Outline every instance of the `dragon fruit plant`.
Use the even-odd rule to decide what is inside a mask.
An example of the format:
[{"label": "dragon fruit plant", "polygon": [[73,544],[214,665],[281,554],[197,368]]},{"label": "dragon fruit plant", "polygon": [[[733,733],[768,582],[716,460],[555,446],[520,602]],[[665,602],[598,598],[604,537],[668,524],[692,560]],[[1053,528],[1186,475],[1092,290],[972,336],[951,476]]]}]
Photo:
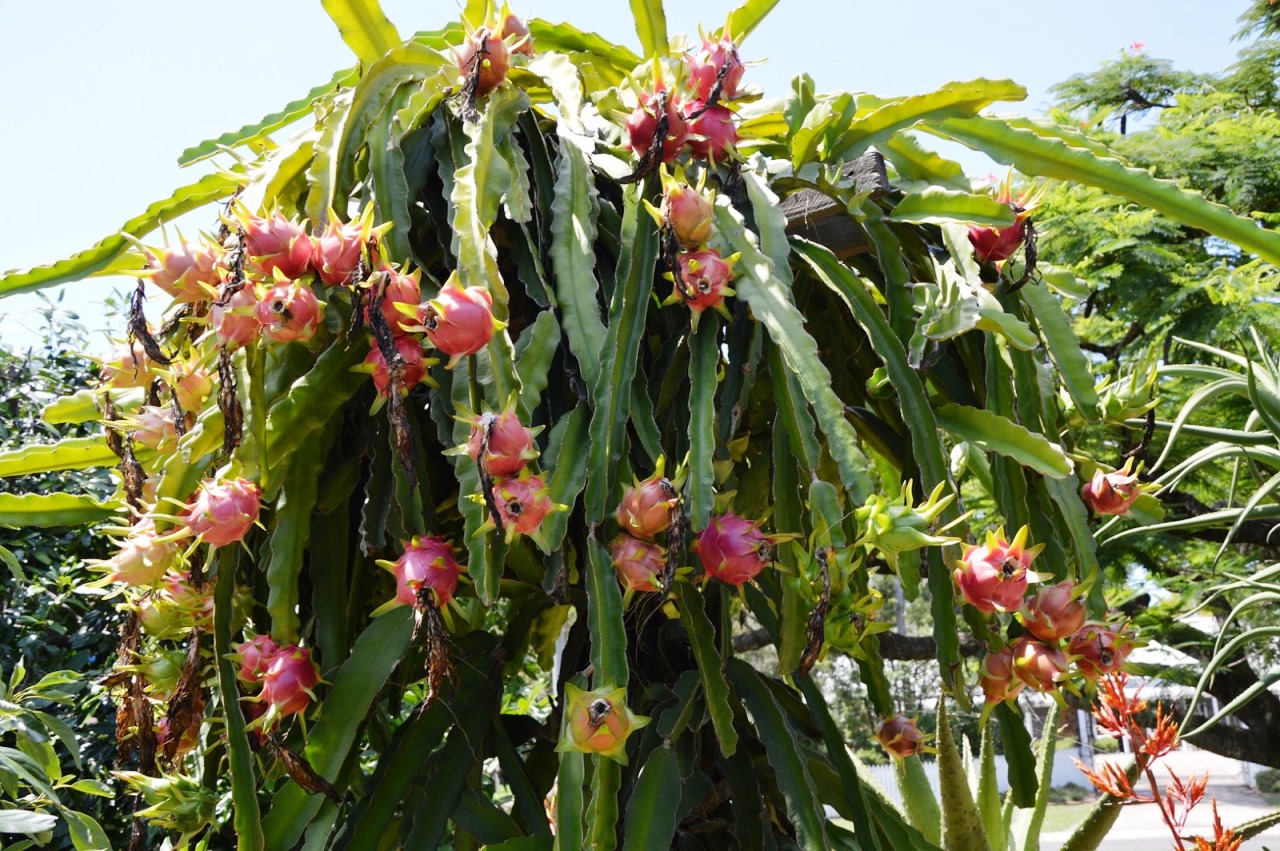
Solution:
[{"label": "dragon fruit plant", "polygon": [[[118,470],[114,496],[0,493],[0,522],[67,525],[109,522],[120,551],[102,564],[102,602],[126,613],[117,669],[106,682],[116,704],[121,783],[137,793],[132,848],[235,840],[238,849],[417,847],[669,848],[677,831],[712,848],[934,848],[942,839],[866,790],[811,669],[830,653],[854,656],[885,743],[910,773],[926,740],[884,677],[885,590],[928,595],[939,681],[957,706],[982,705],[1003,734],[1017,807],[1036,804],[1037,776],[1017,699],[1034,691],[1091,693],[1097,678],[1121,667],[1135,637],[1108,612],[1090,522],[1120,516],[1138,490],[1127,469],[1083,483],[1076,468],[1115,470],[1118,459],[1089,459],[1079,436],[1092,425],[1128,429],[1123,412],[1101,404],[1091,369],[1062,314],[1074,303],[1041,281],[1070,277],[1030,251],[1034,209],[957,184],[958,167],[922,150],[912,131],[926,129],[1022,167],[1100,184],[1276,261],[1277,236],[1177,188],[978,111],[1026,93],[1012,82],[976,80],[913,99],[816,92],[807,76],[773,101],[752,82],[749,38],[773,3],[748,2],[696,42],[668,35],[659,0],[635,2],[640,51],[570,27],[471,2],[460,20],[404,37],[371,0],[326,2],[356,64],[281,113],[183,153],[184,164],[229,150],[244,163],[201,176],[92,249],[58,264],[0,275],[0,295],[134,267],[137,282],[119,349],[103,362],[100,388],[49,407],[50,420],[104,423],[89,449],[31,454],[20,472],[100,465]],[[210,231],[157,246],[150,235],[171,216],[204,208]],[[777,652],[763,670],[733,649],[748,630]],[[148,325],[143,300],[168,303],[162,323]],[[986,655],[966,661],[961,632],[975,636]],[[941,724],[940,760],[954,748]]]}]

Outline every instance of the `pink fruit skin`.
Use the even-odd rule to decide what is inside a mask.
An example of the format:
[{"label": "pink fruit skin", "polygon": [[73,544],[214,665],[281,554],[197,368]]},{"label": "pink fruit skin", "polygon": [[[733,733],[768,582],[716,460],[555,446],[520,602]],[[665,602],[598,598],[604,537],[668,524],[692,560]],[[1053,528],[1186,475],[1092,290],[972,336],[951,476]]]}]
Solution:
[{"label": "pink fruit skin", "polygon": [[1002,539],[993,546],[985,545],[968,547],[953,575],[965,601],[982,612],[1013,611],[1019,608],[1028,586],[1027,570],[1031,561],[1008,549],[1008,542]]},{"label": "pink fruit skin", "polygon": [[660,578],[665,568],[666,558],[663,549],[657,545],[636,539],[622,534],[611,543],[611,559],[623,586],[627,589],[642,592],[657,592],[661,590]]},{"label": "pink fruit skin", "polygon": [[519,53],[532,58],[535,53],[534,45],[527,24],[520,18],[513,13],[509,13],[502,23],[500,31],[504,41],[510,41],[519,45],[511,48],[511,52]]},{"label": "pink fruit skin", "polygon": [[149,387],[156,377],[150,371],[150,361],[140,343],[136,342],[132,346],[122,345],[115,348],[110,359],[103,363],[102,380],[113,388]]},{"label": "pink fruit skin", "polygon": [[[426,366],[423,360],[423,353],[417,338],[407,335],[394,338],[395,346],[405,364],[403,375],[403,388],[406,392],[422,381],[426,374]],[[390,396],[391,386],[391,378],[389,369],[379,346],[375,342],[364,362],[373,366],[374,370],[372,374],[375,386],[382,397],[386,398]]]},{"label": "pink fruit skin", "polygon": [[160,289],[181,303],[191,303],[210,299],[209,290],[205,287],[214,287],[218,282],[217,266],[220,253],[212,247],[180,239],[177,244],[157,249],[146,249],[145,254],[149,269],[150,280]]},{"label": "pink fruit skin", "polygon": [[404,553],[397,561],[393,570],[397,583],[396,602],[405,605],[416,606],[420,589],[425,588],[432,590],[437,605],[445,606],[453,599],[462,568],[455,560],[452,547],[445,539],[438,537],[423,537],[414,539],[404,545]]},{"label": "pink fruit skin", "polygon": [[265,673],[280,651],[280,646],[267,634],[255,636],[235,647],[234,655],[239,664],[237,677],[243,684],[254,686],[261,684]]},{"label": "pink fruit skin", "polygon": [[[724,106],[717,105],[709,108],[688,122],[689,145],[694,158],[722,161],[737,142],[739,138],[732,112]],[[688,114],[693,115],[703,108],[703,104],[695,101],[689,104]]]},{"label": "pink fruit skin", "polygon": [[[658,99],[655,94],[644,95],[641,103],[625,121],[625,130],[629,148],[639,156],[645,155],[650,149],[658,124],[656,103]],[[671,162],[676,158],[683,148],[687,140],[689,129],[674,98],[669,98],[666,105],[667,131],[662,148],[662,162]]]},{"label": "pink fruit skin", "polygon": [[330,286],[350,285],[357,282],[353,279],[359,267],[364,243],[362,237],[362,226],[358,223],[342,223],[331,220],[321,235],[312,238],[311,268],[319,275],[324,283]]},{"label": "pink fruit skin", "polygon": [[546,515],[555,507],[546,492],[546,485],[541,477],[523,474],[498,480],[494,488],[499,515],[506,529],[513,529],[521,535],[531,535],[537,531]]},{"label": "pink fruit skin", "polygon": [[499,477],[514,475],[524,468],[532,457],[536,454],[531,430],[523,426],[514,411],[504,411],[498,414],[488,413],[480,416],[480,422],[473,425],[466,449],[468,456],[479,464],[481,447],[486,429],[489,434],[489,441],[483,464],[490,475]]},{"label": "pink fruit skin", "polygon": [[258,518],[260,507],[260,491],[254,483],[246,479],[240,478],[222,483],[211,480],[203,482],[196,497],[182,515],[189,528],[196,534],[203,535],[203,540],[215,546],[222,546],[241,541]]},{"label": "pink fruit skin", "polygon": [[304,342],[314,336],[320,320],[321,307],[314,293],[307,287],[295,282],[279,284],[271,288],[256,305],[255,313],[263,337],[274,343],[295,342]]},{"label": "pink fruit skin", "polygon": [[688,86],[694,100],[703,101],[708,99],[722,67],[727,66],[723,80],[719,99],[730,100],[736,98],[746,69],[738,55],[736,47],[730,39],[722,39],[716,42],[704,40],[701,50],[686,57],[686,65],[688,72]]},{"label": "pink fruit skin", "polygon": [[1120,472],[1104,473],[1100,469],[1082,489],[1082,499],[1096,515],[1125,515],[1140,495],[1140,483],[1137,477]]},{"label": "pink fruit skin", "polygon": [[477,59],[483,63],[478,76],[476,95],[483,96],[494,90],[505,80],[509,66],[509,50],[500,36],[487,29],[482,29],[467,37],[465,42],[456,50],[457,66],[464,79],[471,74]]},{"label": "pink fruit skin", "polygon": [[492,309],[492,299],[488,291],[479,287],[463,288],[458,284],[445,285],[429,305],[424,324],[431,344],[454,359],[478,352],[488,344],[496,331]]},{"label": "pink fruit skin", "polygon": [[680,247],[686,249],[694,249],[712,237],[712,204],[706,197],[690,186],[675,186],[668,189],[663,198],[661,212],[665,220],[672,230]]},{"label": "pink fruit skin", "polygon": [[1020,680],[1035,691],[1046,692],[1055,690],[1068,673],[1070,662],[1065,653],[1058,648],[1024,635],[1011,644],[1015,673]]},{"label": "pink fruit skin", "polygon": [[733,270],[714,248],[700,251],[683,253],[678,258],[680,273],[680,294],[692,311],[699,312],[723,304],[725,290],[733,278]]},{"label": "pink fruit skin", "polygon": [[320,676],[309,649],[303,649],[294,643],[280,649],[269,665],[263,678],[262,698],[280,714],[284,715],[301,713],[307,708],[311,700],[311,692],[320,681]]},{"label": "pink fruit skin", "polygon": [[656,475],[625,490],[616,515],[617,521],[622,530],[636,537],[646,540],[650,540],[670,527],[672,512],[679,499],[670,482]]},{"label": "pink fruit skin", "polygon": [[1026,686],[1015,674],[1013,649],[1006,645],[1000,652],[985,654],[980,668],[979,683],[987,703],[997,703],[1012,699]]},{"label": "pink fruit skin", "polygon": [[138,415],[134,419],[136,425],[131,435],[137,443],[154,451],[166,451],[171,448],[177,439],[174,410],[168,406],[161,407],[146,405],[141,408]]},{"label": "pink fruit skin", "polygon": [[310,270],[313,245],[302,225],[275,213],[268,220],[248,213],[243,220],[245,251],[251,267],[266,277],[272,277],[277,269],[289,280],[300,278]]},{"label": "pink fruit skin", "polygon": [[[420,283],[412,276],[404,275],[389,269],[383,269],[389,276],[383,299],[380,306],[382,314],[393,334],[398,336],[409,332],[405,328],[417,325],[413,317],[401,312],[395,305],[407,305],[417,310],[421,301]],[[365,318],[368,323],[370,306],[365,307]]]},{"label": "pink fruit skin", "polygon": [[925,738],[914,720],[901,715],[882,720],[877,731],[877,739],[889,754],[898,758],[904,758],[919,754],[923,748]]},{"label": "pink fruit skin", "polygon": [[693,546],[707,575],[739,588],[772,563],[772,543],[769,537],[759,530],[759,522],[751,521],[730,512],[713,518],[707,527],[699,533]]},{"label": "pink fruit skin", "polygon": [[1052,643],[1068,637],[1082,627],[1087,616],[1084,602],[1072,597],[1077,585],[1069,580],[1057,584],[1043,588],[1027,600],[1021,619],[1028,631],[1043,641]]},{"label": "pink fruit skin", "polygon": [[1068,652],[1074,660],[1079,671],[1089,680],[1094,680],[1103,675],[1119,671],[1134,645],[1123,630],[1115,630],[1105,624],[1089,623],[1071,636],[1068,642]]},{"label": "pink fruit skin", "polygon": [[969,231],[969,239],[975,251],[975,255],[980,262],[1003,262],[1013,255],[1025,240],[1027,225],[1022,219],[1013,225],[998,229],[987,227],[970,226]]},{"label": "pink fruit skin", "polygon": [[204,400],[213,392],[213,379],[208,369],[198,368],[182,375],[175,384],[174,388],[179,404],[184,411],[193,411],[199,409]]},{"label": "pink fruit skin", "polygon": [[140,526],[123,543],[119,551],[105,564],[113,570],[108,577],[112,582],[123,582],[136,587],[147,587],[154,586],[161,582],[167,570],[173,563],[178,553],[172,543],[157,543],[157,534],[151,525]]},{"label": "pink fruit skin", "polygon": [[210,313],[212,326],[218,339],[229,349],[233,349],[248,345],[255,340],[261,327],[256,316],[257,297],[252,287],[246,285],[230,297],[225,305],[220,305],[216,299]]}]

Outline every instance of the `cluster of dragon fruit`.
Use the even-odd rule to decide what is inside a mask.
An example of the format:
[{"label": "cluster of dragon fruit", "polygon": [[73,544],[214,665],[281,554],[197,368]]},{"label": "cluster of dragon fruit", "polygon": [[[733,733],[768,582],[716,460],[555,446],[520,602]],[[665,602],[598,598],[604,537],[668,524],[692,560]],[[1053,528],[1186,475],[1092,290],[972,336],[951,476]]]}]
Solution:
[{"label": "cluster of dragon fruit", "polygon": [[[123,457],[131,514],[116,555],[105,563],[106,582],[121,584],[144,632],[161,641],[209,627],[214,602],[201,574],[202,545],[240,547],[259,519],[263,491],[234,459],[174,506],[156,494],[155,475],[204,407],[235,400],[227,356],[239,349],[317,345],[339,331],[325,301],[339,298],[352,304],[349,341],[368,331],[373,341],[362,368],[374,383],[379,404],[401,405],[415,386],[431,382],[432,367],[451,368],[485,348],[502,325],[485,288],[461,286],[455,274],[434,292],[423,292],[422,276],[384,257],[371,206],[349,223],[331,212],[323,226],[313,229],[274,210],[252,211],[233,201],[217,238],[181,239],[163,247],[137,246],[146,264],[143,278],[183,307],[195,329],[185,357],[164,355],[143,322],[131,321],[131,340],[103,365],[102,382],[112,388],[143,388],[148,401],[131,415],[106,417]],[[702,182],[687,181],[685,164],[734,159],[737,130],[733,109],[745,69],[728,35],[685,55],[683,72],[669,89],[659,75],[625,122],[622,135],[640,173],[661,175],[661,204],[648,208],[660,225],[673,290],[667,303],[686,305],[693,326],[707,308],[724,313],[736,262],[712,247],[714,198]],[[954,576],[965,603],[986,614],[1017,617],[1016,637],[985,655],[980,682],[989,704],[1012,699],[1024,688],[1051,693],[1068,684],[1072,664],[1086,680],[1119,667],[1132,643],[1122,628],[1086,621],[1082,587],[1066,581],[1027,596],[1037,547],[1027,547],[1025,529],[1008,542],[1000,531],[966,550]],[[558,510],[536,465],[538,429],[526,426],[513,403],[498,411],[455,411],[471,427],[470,438],[456,450],[476,464],[492,518],[485,531],[538,539],[544,519]],[[617,509],[611,558],[628,600],[637,594],[671,595],[672,583],[688,574],[679,473],[667,479],[661,462],[651,476],[626,488]],[[233,633],[245,632],[234,653],[243,706],[261,736],[310,709],[322,670],[309,647],[248,631],[242,613],[233,622]],[[775,563],[776,549],[787,537],[763,532],[763,523],[729,511],[716,514],[691,540],[704,577],[740,589]],[[395,594],[374,615],[402,605],[441,612],[456,599],[462,570],[450,540],[424,535],[404,542],[398,560],[378,562],[395,577]],[[874,497],[856,515],[863,537],[848,549],[874,549],[894,565],[901,552],[959,541],[930,531],[945,499],[937,492],[922,506],[912,506],[908,487],[900,502]],[[593,692],[570,692],[565,746],[621,759],[624,739],[647,720],[625,710],[625,688],[610,684]],[[455,52],[461,84],[480,99],[504,83],[514,55],[534,52],[527,27],[509,15],[496,26],[475,30]],[[135,648],[121,666],[145,680],[148,700],[172,707],[154,731],[169,759],[195,746],[198,724],[173,731],[172,698],[183,675],[184,652]],[[1018,208],[1018,223],[1006,229],[974,228],[969,237],[982,262],[1004,262],[1029,238],[1025,210]],[[1136,480],[1122,473],[1098,474],[1083,495],[1097,513],[1123,513],[1137,495]],[[851,587],[837,577],[835,598],[823,596],[822,613],[844,628],[875,608],[866,597],[838,598]],[[915,752],[920,740],[907,718],[886,721],[886,746],[900,756]]]}]

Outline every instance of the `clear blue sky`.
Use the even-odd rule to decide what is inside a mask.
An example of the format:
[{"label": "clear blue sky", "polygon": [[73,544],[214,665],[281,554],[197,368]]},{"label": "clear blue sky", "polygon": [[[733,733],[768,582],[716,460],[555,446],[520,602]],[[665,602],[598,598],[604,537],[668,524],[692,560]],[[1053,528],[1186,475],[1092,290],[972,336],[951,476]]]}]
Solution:
[{"label": "clear blue sky", "polygon": [[[0,67],[6,80],[5,117],[0,123],[0,270],[60,259],[92,244],[180,184],[196,180],[201,172],[176,167],[176,156],[186,146],[262,117],[351,63],[353,58],[317,2],[294,0],[131,0],[122,3],[46,0],[39,4],[0,0]],[[999,111],[1035,114],[1046,108],[1048,87],[1074,73],[1092,70],[1135,40],[1186,70],[1215,71],[1232,62],[1238,45],[1229,42],[1247,0],[1096,0],[958,3],[929,0],[840,3],[817,0],[783,0],[743,49],[744,58],[768,60],[749,71],[748,80],[779,96],[796,73],[808,71],[822,90],[852,90],[887,95],[927,92],[948,81],[981,77],[1015,79],[1029,90],[1027,102],[998,106]],[[515,0],[518,14],[561,20],[635,46],[628,5],[622,0]],[[440,25],[457,13],[453,3],[383,0],[382,6],[403,35]],[[668,31],[695,33],[699,21],[717,27],[736,1],[668,2]],[[33,343],[35,297],[0,299],[0,342],[22,346]],[[90,329],[102,328],[100,300],[121,280],[95,279],[70,286],[63,303],[80,311]]]}]

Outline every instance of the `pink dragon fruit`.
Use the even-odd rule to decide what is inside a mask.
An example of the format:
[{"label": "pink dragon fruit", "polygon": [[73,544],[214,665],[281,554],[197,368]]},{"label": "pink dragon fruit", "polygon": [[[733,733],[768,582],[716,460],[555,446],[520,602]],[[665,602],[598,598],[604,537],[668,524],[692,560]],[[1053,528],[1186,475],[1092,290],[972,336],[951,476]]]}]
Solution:
[{"label": "pink dragon fruit", "polygon": [[532,439],[538,430],[522,426],[513,403],[499,413],[486,413],[470,419],[472,432],[466,445],[466,455],[481,464],[481,450],[487,434],[487,446],[483,459],[483,467],[492,476],[501,477],[514,475],[524,468],[530,460],[539,456]]},{"label": "pink dragon fruit", "polygon": [[1136,646],[1129,632],[1125,628],[1115,629],[1105,623],[1088,623],[1068,639],[1068,652],[1082,675],[1090,681],[1106,674],[1119,672],[1129,654]]},{"label": "pink dragon fruit", "polygon": [[691,55],[686,55],[685,61],[688,74],[687,82],[694,100],[707,101],[722,70],[725,68],[719,98],[723,100],[731,100],[737,97],[745,69],[739,57],[736,46],[730,38],[722,38],[714,42],[704,37],[701,49]]},{"label": "pink dragon fruit", "polygon": [[221,257],[221,250],[217,247],[201,242],[192,242],[180,238],[176,243],[159,248],[143,247],[148,269],[142,274],[160,289],[180,303],[193,303],[210,299],[219,280],[217,267]]},{"label": "pink dragon fruit", "polygon": [[520,474],[500,479],[495,482],[494,491],[498,512],[509,537],[515,534],[534,536],[538,532],[545,517],[558,507],[549,498],[549,491],[542,477],[533,475],[526,467]]},{"label": "pink dragon fruit", "polygon": [[213,302],[210,312],[211,324],[218,339],[227,349],[233,349],[248,345],[256,339],[261,327],[256,315],[256,310],[258,302],[256,292],[252,286],[246,285],[237,291],[223,304],[219,303],[223,296]]},{"label": "pink dragon fruit", "polygon": [[510,63],[509,50],[501,35],[487,28],[480,28],[466,38],[463,44],[455,50],[458,70],[465,80],[475,71],[476,62],[480,62],[476,92],[476,97],[481,97],[496,89],[506,78]]},{"label": "pink dragon fruit", "polygon": [[1015,675],[1025,684],[1037,692],[1053,692],[1066,679],[1069,669],[1070,661],[1065,653],[1056,647],[1037,640],[1025,634],[1013,642],[1011,648]]},{"label": "pink dragon fruit", "polygon": [[732,111],[722,105],[717,105],[705,108],[705,104],[695,101],[688,105],[688,114],[697,116],[688,120],[688,141],[692,155],[696,158],[718,162],[724,162],[737,143],[739,138]]},{"label": "pink dragon fruit", "polygon": [[255,687],[261,684],[265,674],[281,649],[271,636],[260,633],[235,647],[233,656],[238,665],[237,679],[248,686]]},{"label": "pink dragon fruit", "polygon": [[278,279],[275,286],[266,291],[255,307],[255,315],[260,326],[262,336],[272,343],[305,342],[313,337],[320,322],[322,306],[310,288],[297,281],[283,281]]},{"label": "pink dragon fruit", "polygon": [[198,589],[191,583],[189,571],[170,570],[165,579],[165,594],[174,607],[183,612],[194,626],[204,628],[210,625],[212,621],[214,602],[211,585],[206,584]]},{"label": "pink dragon fruit", "polygon": [[[420,270],[408,275],[401,274],[389,268],[379,270],[388,274],[388,281],[380,307],[383,316],[393,334],[398,336],[406,333],[416,325],[415,315],[419,309],[421,300],[420,283]],[[366,322],[369,322],[369,311],[372,305],[366,305]]]},{"label": "pink dragon fruit", "polygon": [[1127,514],[1133,504],[1141,494],[1141,485],[1137,476],[1129,475],[1127,469],[1104,474],[1102,470],[1096,471],[1090,481],[1082,489],[1082,498],[1092,512],[1098,515],[1111,515],[1122,516]]},{"label": "pink dragon fruit", "polygon": [[534,45],[528,26],[524,21],[509,10],[504,4],[503,10],[506,14],[500,14],[501,24],[499,31],[503,39],[509,46],[510,52],[523,54],[528,57],[533,57],[535,53]]},{"label": "pink dragon fruit", "polygon": [[110,569],[107,580],[114,582],[122,582],[135,587],[154,587],[162,581],[166,573],[176,562],[178,555],[175,545],[170,542],[160,542],[152,521],[144,520],[132,528],[128,537],[122,542],[119,551],[110,559],[96,564]]},{"label": "pink dragon fruit", "polygon": [[1012,195],[1012,173],[1001,182],[995,194],[995,200],[1012,208],[1016,217],[1015,224],[1002,228],[971,226],[968,235],[976,257],[980,262],[1000,264],[1012,257],[1025,241],[1028,230],[1028,218],[1030,209],[1035,205],[1030,201],[1031,195],[1025,195],[1015,202]]},{"label": "pink dragon fruit", "polygon": [[[424,358],[421,346],[416,337],[405,335],[394,338],[395,346],[405,364],[401,392],[405,394],[427,378],[427,367],[439,361]],[[379,346],[374,343],[365,359],[365,363],[371,367],[374,383],[381,397],[389,398],[391,390],[391,381],[390,370]]]},{"label": "pink dragon fruit", "polygon": [[[625,125],[627,145],[638,156],[644,156],[653,144],[653,138],[658,126],[658,103],[660,99],[657,94],[647,94],[642,97],[641,102],[626,120]],[[676,99],[668,96],[665,111],[667,122],[666,134],[662,144],[661,162],[671,162],[677,157],[685,145],[689,131]]]},{"label": "pink dragon fruit", "polygon": [[172,386],[180,407],[185,411],[199,410],[205,399],[213,392],[214,384],[211,372],[203,367],[190,368],[175,363]]},{"label": "pink dragon fruit", "polygon": [[693,547],[707,575],[738,588],[750,580],[772,563],[773,539],[759,530],[760,522],[749,520],[729,512],[712,518],[708,526],[699,533]]},{"label": "pink dragon fruit", "polygon": [[635,539],[627,535],[621,535],[612,542],[610,549],[613,565],[624,588],[629,592],[657,592],[661,590],[661,577],[666,567],[666,555],[664,550],[655,544]]},{"label": "pink dragon fruit", "polygon": [[253,482],[243,478],[239,478],[226,482],[220,482],[211,479],[203,481],[195,498],[184,511],[182,518],[193,534],[200,535],[206,543],[216,546],[223,546],[241,541],[258,518],[260,509],[260,490]]},{"label": "pink dragon fruit", "polygon": [[310,265],[325,284],[331,286],[352,285],[359,282],[355,279],[365,248],[373,234],[373,207],[368,205],[359,220],[348,223],[340,222],[334,212],[330,211],[327,224],[322,234],[311,238],[312,246]]},{"label": "pink dragon fruit", "polygon": [[1082,601],[1076,584],[1070,581],[1064,581],[1041,589],[1026,601],[1023,611],[1019,613],[1019,618],[1030,633],[1043,641],[1051,643],[1067,638],[1082,627],[1086,618],[1086,608]]},{"label": "pink dragon fruit", "polygon": [[680,247],[687,250],[695,249],[711,238],[713,205],[711,200],[696,189],[683,182],[673,181],[665,189],[660,209],[662,218],[671,228]]},{"label": "pink dragon fruit", "polygon": [[651,541],[657,535],[667,530],[671,526],[673,512],[680,500],[673,483],[663,476],[664,459],[660,458],[654,474],[643,481],[636,480],[632,486],[626,488],[616,514],[616,520],[623,531],[638,538]]},{"label": "pink dragon fruit", "polygon": [[708,249],[680,254],[678,258],[679,279],[675,284],[673,296],[668,301],[682,300],[692,310],[694,325],[702,312],[710,307],[724,313],[723,301],[726,296],[735,294],[729,285],[733,277],[733,264],[737,258],[736,254],[725,260],[716,249]]},{"label": "pink dragon fruit", "polygon": [[245,252],[250,266],[264,276],[273,277],[278,272],[285,280],[292,281],[302,277],[310,270],[313,246],[304,226],[283,216],[277,212],[264,219],[241,209],[237,215],[243,228]]},{"label": "pink dragon fruit", "polygon": [[503,324],[494,318],[492,310],[492,299],[488,291],[479,287],[462,288],[455,278],[451,279],[425,307],[423,326],[432,345],[451,357],[446,368],[453,368],[461,357],[474,354],[484,348]]},{"label": "pink dragon fruit", "polygon": [[299,647],[296,643],[281,648],[269,664],[263,678],[261,697],[279,715],[298,714],[304,712],[315,695],[313,690],[320,681],[320,672],[311,657],[311,650]]},{"label": "pink dragon fruit", "polygon": [[121,345],[116,347],[109,359],[103,361],[101,377],[103,382],[114,388],[150,387],[156,376],[151,371],[151,362],[141,344],[136,341],[131,345]]},{"label": "pink dragon fruit", "polygon": [[1006,646],[1001,651],[985,655],[980,666],[979,683],[984,695],[986,703],[991,704],[1003,702],[1015,698],[1025,685],[1015,672],[1014,655],[1012,646]]},{"label": "pink dragon fruit", "polygon": [[392,572],[396,580],[396,594],[390,606],[404,605],[416,606],[421,589],[429,589],[437,606],[444,607],[453,599],[462,569],[455,559],[451,545],[443,537],[415,537],[404,545],[404,554],[395,562],[378,562]]},{"label": "pink dragon fruit", "polygon": [[134,441],[144,447],[156,452],[167,453],[176,446],[177,436],[174,410],[168,406],[154,406],[146,405],[141,407],[139,413],[129,418],[133,427],[131,434]]},{"label": "pink dragon fruit", "polygon": [[1024,525],[1011,542],[1005,539],[1003,528],[987,533],[985,545],[967,547],[954,572],[955,581],[965,601],[984,613],[1013,611],[1019,608],[1028,585],[1035,576],[1030,570],[1030,565],[1044,545],[1025,548],[1028,530]]},{"label": "pink dragon fruit", "polygon": [[903,715],[896,715],[882,720],[876,734],[877,739],[886,752],[898,760],[920,754],[925,748],[925,735],[919,728],[916,721]]}]

